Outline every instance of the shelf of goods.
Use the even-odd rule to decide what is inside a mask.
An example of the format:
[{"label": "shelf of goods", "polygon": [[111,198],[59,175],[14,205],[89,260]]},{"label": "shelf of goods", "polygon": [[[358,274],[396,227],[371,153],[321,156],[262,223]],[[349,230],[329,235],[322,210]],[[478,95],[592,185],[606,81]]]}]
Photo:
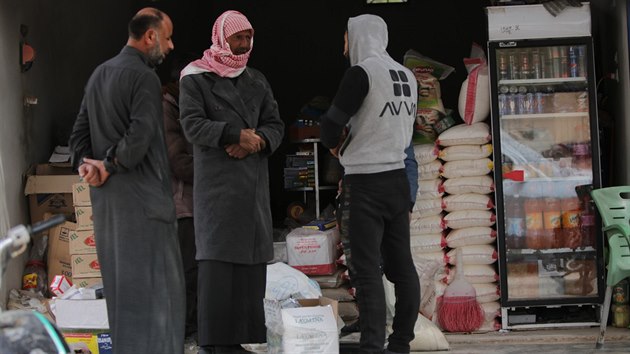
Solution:
[{"label": "shelf of goods", "polygon": [[293,144],[302,144],[311,145],[308,150],[299,151],[294,154],[288,154],[286,158],[286,164],[284,170],[284,181],[285,190],[300,192],[304,192],[303,200],[306,205],[308,192],[313,192],[315,201],[315,213],[316,219],[320,219],[320,191],[325,190],[335,190],[339,187],[332,185],[320,185],[320,157],[318,152],[319,148],[320,139],[311,138],[307,139],[292,141]]},{"label": "shelf of goods", "polygon": [[591,37],[576,37],[488,42],[491,112],[494,144],[497,222],[501,287],[502,327],[506,329],[598,325],[597,309],[603,300],[603,246],[598,227],[598,216],[590,197],[590,190],[601,187],[597,117]]}]

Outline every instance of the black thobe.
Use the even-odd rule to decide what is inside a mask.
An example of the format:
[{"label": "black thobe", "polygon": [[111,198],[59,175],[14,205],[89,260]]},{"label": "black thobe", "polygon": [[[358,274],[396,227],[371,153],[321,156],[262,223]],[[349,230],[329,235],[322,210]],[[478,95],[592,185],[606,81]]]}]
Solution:
[{"label": "black thobe", "polygon": [[168,163],[164,138],[160,83],[158,77],[143,53],[127,45],[118,55],[97,67],[87,83],[83,100],[69,141],[74,168],[78,167],[83,156],[101,160],[108,156],[117,158],[118,170],[100,187],[91,189],[96,243],[108,308],[108,315],[114,353],[183,353],[185,300],[182,265],[176,231],[174,203],[172,198]]}]

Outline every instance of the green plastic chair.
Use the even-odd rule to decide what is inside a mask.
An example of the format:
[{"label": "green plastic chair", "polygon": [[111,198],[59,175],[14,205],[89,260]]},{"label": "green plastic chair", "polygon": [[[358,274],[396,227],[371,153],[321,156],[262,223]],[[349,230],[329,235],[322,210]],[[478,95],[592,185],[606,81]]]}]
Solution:
[{"label": "green plastic chair", "polygon": [[598,349],[603,347],[604,339],[612,295],[612,287],[625,278],[630,276],[630,186],[619,186],[603,188],[591,191],[591,195],[596,205],[602,220],[602,230],[606,237],[608,243],[606,291],[603,305],[601,309],[600,326],[600,333],[595,347]]}]

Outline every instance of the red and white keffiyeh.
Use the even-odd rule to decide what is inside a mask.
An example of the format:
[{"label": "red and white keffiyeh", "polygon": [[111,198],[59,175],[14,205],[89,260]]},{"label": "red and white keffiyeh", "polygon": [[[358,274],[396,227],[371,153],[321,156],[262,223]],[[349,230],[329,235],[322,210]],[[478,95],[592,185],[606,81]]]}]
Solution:
[{"label": "red and white keffiyeh", "polygon": [[222,77],[227,77],[231,78],[239,76],[245,69],[251,52],[251,46],[249,51],[240,55],[233,54],[226,39],[234,34],[244,30],[252,30],[252,48],[253,46],[253,28],[249,21],[242,13],[232,10],[228,10],[219,16],[213,25],[212,36],[212,44],[210,48],[204,51],[203,57],[188,64],[181,72],[181,76],[206,72],[212,72]]}]

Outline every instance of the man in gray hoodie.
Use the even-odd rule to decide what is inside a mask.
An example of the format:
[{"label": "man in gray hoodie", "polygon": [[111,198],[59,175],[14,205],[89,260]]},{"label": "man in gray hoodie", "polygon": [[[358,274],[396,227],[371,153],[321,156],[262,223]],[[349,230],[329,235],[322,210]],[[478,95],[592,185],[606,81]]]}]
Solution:
[{"label": "man in gray hoodie", "polygon": [[[386,51],[388,37],[387,26],[383,19],[373,14],[349,18],[345,41],[344,53],[350,60],[351,66],[345,73],[331,107],[321,118],[322,142],[339,159],[345,170],[342,186],[343,194],[339,211],[341,222],[340,232],[343,242],[351,244],[351,251],[346,258],[353,284],[357,291],[361,333],[360,348],[363,353],[382,353],[385,341],[386,309],[381,272],[381,258],[385,275],[395,286],[396,301],[393,332],[389,337],[386,353],[408,353],[414,336],[414,327],[419,311],[420,293],[419,282],[410,251],[409,215],[410,195],[404,161],[406,148],[410,142],[416,113],[417,85],[413,75],[409,70],[392,59]],[[348,130],[343,142],[339,144],[344,127]]]}]

